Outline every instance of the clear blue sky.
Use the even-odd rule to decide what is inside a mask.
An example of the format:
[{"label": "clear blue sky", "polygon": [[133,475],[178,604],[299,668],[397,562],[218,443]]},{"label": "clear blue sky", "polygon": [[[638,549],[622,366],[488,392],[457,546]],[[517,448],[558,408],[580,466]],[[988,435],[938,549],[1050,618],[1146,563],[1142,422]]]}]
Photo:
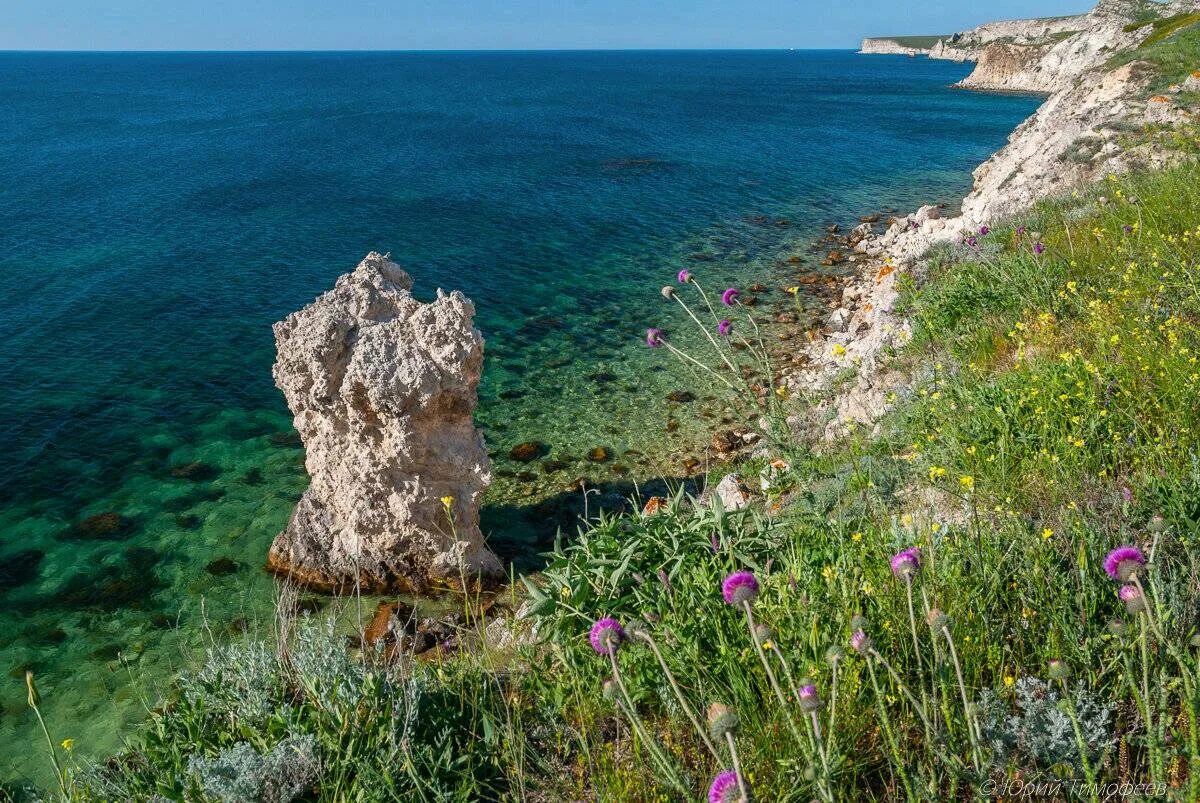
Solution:
[{"label": "clear blue sky", "polygon": [[947,3],[877,0],[1,0],[0,7],[0,49],[149,50],[202,49],[455,49],[851,47],[867,35],[945,33],[997,19],[1066,14],[1088,10],[1092,0],[969,0]]}]

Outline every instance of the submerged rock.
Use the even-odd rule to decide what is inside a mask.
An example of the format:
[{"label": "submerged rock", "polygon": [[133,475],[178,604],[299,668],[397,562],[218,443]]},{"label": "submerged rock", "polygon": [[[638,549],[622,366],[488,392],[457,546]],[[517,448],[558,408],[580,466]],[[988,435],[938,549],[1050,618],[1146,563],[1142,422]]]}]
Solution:
[{"label": "submerged rock", "polygon": [[510,459],[517,462],[531,462],[546,454],[549,450],[545,444],[538,441],[527,441],[514,446],[509,453]]},{"label": "submerged rock", "polygon": [[461,292],[443,293],[427,304],[413,298],[411,277],[387,257],[373,252],[329,291],[273,327],[278,351],[273,375],[295,417],[294,424],[304,442],[311,484],[269,551],[267,568],[323,590],[350,588],[419,590],[434,584],[449,585],[502,575],[501,563],[485,546],[479,524],[479,502],[491,479],[491,467],[482,436],[472,421],[483,362],[483,337],[473,326],[474,306]]},{"label": "submerged rock", "polygon": [[228,557],[220,557],[209,562],[206,566],[206,571],[210,574],[216,576],[224,576],[236,573],[238,571],[239,565],[236,561]]},{"label": "submerged rock", "polygon": [[196,461],[182,465],[171,467],[169,473],[172,478],[183,479],[199,482],[208,481],[214,479],[220,475],[220,470],[213,465],[200,461]]},{"label": "submerged rock", "polygon": [[587,457],[588,461],[599,463],[608,461],[610,459],[611,455],[608,449],[601,446],[599,446],[589,450]]},{"label": "submerged rock", "polygon": [[88,517],[63,531],[59,535],[59,540],[116,540],[124,538],[132,533],[136,526],[132,519],[117,512],[106,512]]},{"label": "submerged rock", "polygon": [[12,554],[0,557],[0,593],[27,584],[37,578],[40,566],[45,554],[41,549],[25,549]]}]

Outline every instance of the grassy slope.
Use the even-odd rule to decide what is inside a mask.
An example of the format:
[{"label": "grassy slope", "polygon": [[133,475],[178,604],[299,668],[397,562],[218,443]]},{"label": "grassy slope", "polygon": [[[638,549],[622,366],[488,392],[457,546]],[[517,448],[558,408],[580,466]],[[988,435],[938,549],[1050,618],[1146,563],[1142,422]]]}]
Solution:
[{"label": "grassy slope", "polygon": [[1151,24],[1151,30],[1138,48],[1120,53],[1110,63],[1111,67],[1137,60],[1148,61],[1156,67],[1157,76],[1152,86],[1156,91],[1183,81],[1189,73],[1200,68],[1200,13],[1191,13],[1158,20]]}]

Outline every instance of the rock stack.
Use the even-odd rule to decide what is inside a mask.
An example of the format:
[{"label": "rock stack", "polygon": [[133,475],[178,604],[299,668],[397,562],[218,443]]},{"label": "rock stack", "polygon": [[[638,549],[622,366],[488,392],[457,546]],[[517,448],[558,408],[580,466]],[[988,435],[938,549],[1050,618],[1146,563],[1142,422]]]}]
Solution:
[{"label": "rock stack", "polygon": [[479,524],[479,502],[491,479],[490,460],[473,418],[483,358],[483,337],[473,326],[474,306],[462,293],[438,291],[436,300],[424,304],[413,297],[411,277],[384,255],[372,252],[350,273],[339,277],[334,288],[274,326],[277,354],[273,377],[286,399],[305,448],[311,484],[298,503],[285,530],[276,537],[267,558],[267,568],[321,590],[421,591],[430,587],[469,584],[503,574],[500,562],[485,546]]}]

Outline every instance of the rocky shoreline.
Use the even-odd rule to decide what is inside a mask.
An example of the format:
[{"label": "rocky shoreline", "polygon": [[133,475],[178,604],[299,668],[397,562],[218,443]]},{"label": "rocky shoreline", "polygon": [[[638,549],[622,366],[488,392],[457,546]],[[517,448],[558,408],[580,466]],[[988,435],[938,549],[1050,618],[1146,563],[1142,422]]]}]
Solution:
[{"label": "rocky shoreline", "polygon": [[[804,349],[808,367],[788,380],[791,391],[817,399],[810,417],[791,421],[801,434],[811,434],[814,427],[826,438],[837,437],[856,425],[871,425],[882,416],[907,378],[892,368],[886,355],[912,338],[911,324],[895,311],[898,280],[918,267],[926,251],[939,244],[960,242],[996,220],[1030,209],[1036,202],[1108,175],[1167,165],[1179,156],[1152,139],[1139,143],[1117,142],[1129,130],[1196,122],[1197,112],[1177,100],[1184,86],[1172,86],[1168,96],[1149,92],[1154,71],[1149,64],[1135,60],[1109,70],[1107,66],[1116,53],[1134,48],[1147,34],[1133,21],[1142,6],[1123,0],[1102,0],[1092,11],[1072,17],[990,23],[955,35],[923,51],[928,57],[977,62],[974,71],[957,85],[962,88],[1046,93],[1047,100],[1009,136],[1009,142],[974,171],[974,188],[962,201],[960,215],[943,219],[938,208],[926,206],[909,215],[894,217],[883,232],[866,231],[853,249],[865,258],[826,319],[824,331]],[[1160,4],[1163,15],[1200,9],[1200,3],[1190,0]],[[897,52],[879,45],[881,40],[866,40],[862,53]]]}]

